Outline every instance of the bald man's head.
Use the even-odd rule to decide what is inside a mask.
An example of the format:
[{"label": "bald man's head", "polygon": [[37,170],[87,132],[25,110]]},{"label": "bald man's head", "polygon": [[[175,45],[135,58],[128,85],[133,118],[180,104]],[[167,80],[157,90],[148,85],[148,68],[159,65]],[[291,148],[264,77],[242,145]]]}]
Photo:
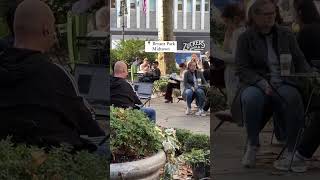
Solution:
[{"label": "bald man's head", "polygon": [[29,48],[35,48],[42,51],[46,51],[50,49],[56,40],[55,31],[55,21],[53,13],[48,5],[43,2],[39,0],[24,0],[18,7],[16,10],[14,22],[14,29],[16,41],[15,44],[19,46],[27,46],[23,48],[27,48],[29,46],[33,46]]},{"label": "bald man's head", "polygon": [[114,77],[125,78],[127,78],[128,74],[126,62],[125,64],[123,61],[119,61],[115,63],[114,70]]}]

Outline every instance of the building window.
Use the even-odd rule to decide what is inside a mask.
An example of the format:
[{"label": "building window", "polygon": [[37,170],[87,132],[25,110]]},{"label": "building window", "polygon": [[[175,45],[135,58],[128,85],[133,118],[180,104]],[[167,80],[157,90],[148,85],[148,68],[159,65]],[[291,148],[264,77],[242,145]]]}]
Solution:
[{"label": "building window", "polygon": [[130,9],[136,9],[136,0],[131,0],[130,5]]},{"label": "building window", "polygon": [[201,0],[196,0],[196,11],[201,11]]},{"label": "building window", "polygon": [[183,5],[182,0],[178,0],[178,11],[183,11]]},{"label": "building window", "polygon": [[116,6],[116,1],[115,0],[111,0],[111,8],[115,8]]},{"label": "building window", "polygon": [[187,0],[187,12],[192,12],[192,0]]},{"label": "building window", "polygon": [[156,11],[156,0],[149,0],[149,7],[150,11]]},{"label": "building window", "polygon": [[205,11],[209,11],[210,5],[209,4],[209,0],[205,0]]}]

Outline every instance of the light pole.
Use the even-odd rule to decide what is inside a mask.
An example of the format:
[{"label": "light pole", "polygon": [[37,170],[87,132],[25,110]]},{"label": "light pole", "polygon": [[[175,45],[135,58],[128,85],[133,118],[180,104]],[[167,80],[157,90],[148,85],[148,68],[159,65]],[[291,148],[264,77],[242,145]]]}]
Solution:
[{"label": "light pole", "polygon": [[122,41],[124,41],[125,31],[125,25],[124,20],[125,22],[125,16],[127,13],[126,0],[121,0],[120,11],[119,17],[120,16],[122,16]]}]

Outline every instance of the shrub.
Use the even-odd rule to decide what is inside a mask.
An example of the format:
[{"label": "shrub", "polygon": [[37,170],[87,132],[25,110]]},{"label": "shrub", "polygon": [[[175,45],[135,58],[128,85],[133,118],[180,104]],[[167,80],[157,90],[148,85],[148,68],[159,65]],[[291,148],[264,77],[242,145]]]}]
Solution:
[{"label": "shrub", "polygon": [[202,134],[192,134],[192,135],[188,137],[184,144],[184,147],[186,152],[190,152],[193,149],[197,149],[210,150],[210,145],[209,136]]},{"label": "shrub", "polygon": [[107,160],[96,155],[83,151],[73,155],[69,153],[70,151],[67,147],[55,148],[50,151],[51,152],[46,153],[41,149],[37,147],[29,146],[22,144],[15,145],[8,139],[0,141],[0,179],[24,180],[39,179],[39,180],[50,179],[72,179],[105,180],[109,175],[109,169]]},{"label": "shrub", "polygon": [[177,129],[176,132],[176,136],[178,140],[181,144],[182,147],[184,147],[185,143],[189,138],[191,135],[192,137],[192,134],[190,130],[182,129]]},{"label": "shrub", "polygon": [[114,163],[121,162],[136,160],[145,157],[150,156],[157,152],[162,148],[162,144],[163,136],[161,136],[161,130],[154,125],[146,116],[142,111],[129,109],[124,109],[111,107],[110,119],[111,135],[111,140],[110,144],[112,153],[114,157]]},{"label": "shrub", "polygon": [[168,79],[166,78],[161,78],[161,79],[154,82],[155,91],[158,92],[166,92],[166,90],[168,83]]},{"label": "shrub", "polygon": [[184,159],[189,165],[193,166],[199,163],[210,164],[210,150],[196,149],[192,149],[191,152],[187,153],[184,154]]}]

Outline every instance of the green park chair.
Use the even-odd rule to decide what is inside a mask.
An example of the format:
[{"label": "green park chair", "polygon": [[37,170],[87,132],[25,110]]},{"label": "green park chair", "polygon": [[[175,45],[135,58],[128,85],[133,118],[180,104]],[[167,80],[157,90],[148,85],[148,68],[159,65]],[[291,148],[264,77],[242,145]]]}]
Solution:
[{"label": "green park chair", "polygon": [[78,47],[76,43],[76,38],[80,36],[86,36],[88,31],[87,30],[88,20],[89,14],[84,14],[78,15],[71,13],[73,12],[68,12],[67,19],[67,36],[68,46],[69,58],[73,68],[76,63],[84,63],[80,60],[82,55],[81,52],[81,48]]},{"label": "green park chair", "polygon": [[136,65],[131,65],[130,71],[131,75],[131,81],[134,82],[138,80],[138,78],[136,74],[138,71],[138,66]]},{"label": "green park chair", "polygon": [[8,28],[5,21],[3,17],[0,17],[0,38],[1,38],[7,35],[8,33]]}]

